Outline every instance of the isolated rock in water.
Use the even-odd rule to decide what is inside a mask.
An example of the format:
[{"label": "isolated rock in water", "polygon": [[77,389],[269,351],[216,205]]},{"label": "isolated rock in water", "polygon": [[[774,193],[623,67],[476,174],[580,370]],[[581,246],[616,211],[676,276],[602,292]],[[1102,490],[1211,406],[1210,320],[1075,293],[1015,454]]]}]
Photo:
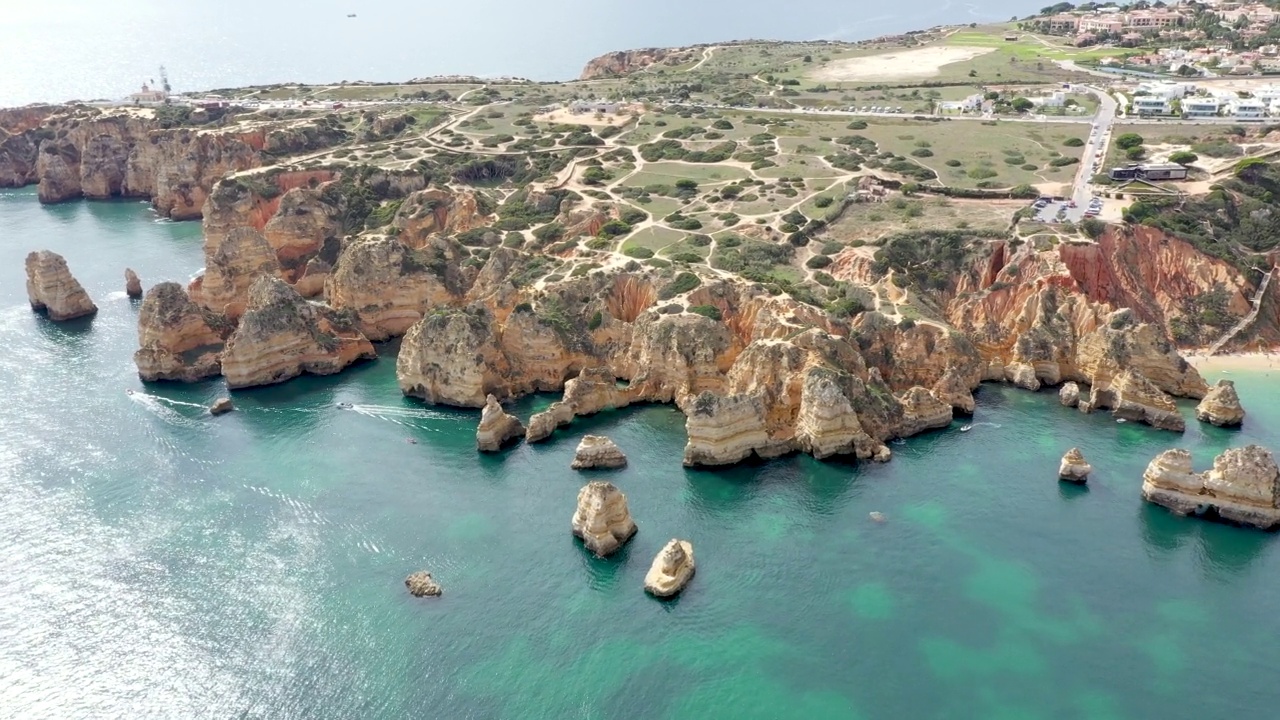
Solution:
[{"label": "isolated rock in water", "polygon": [[1033,391],[1040,390],[1041,384],[1036,375],[1035,369],[1032,365],[1025,363],[1013,363],[1005,367],[1005,379],[1009,382],[1021,388]]},{"label": "isolated rock in water", "polygon": [[1208,422],[1216,426],[1223,427],[1237,426],[1241,424],[1246,414],[1242,406],[1233,381],[1227,380],[1220,380],[1203,399],[1196,408],[1196,416],[1199,421]]},{"label": "isolated rock in water", "polygon": [[1144,474],[1142,491],[1144,499],[1167,508],[1179,514],[1198,515],[1213,513],[1227,521],[1269,530],[1280,526],[1280,471],[1270,451],[1258,445],[1250,445],[1243,448],[1230,449],[1215,458],[1213,469],[1200,475],[1193,472],[1189,452],[1179,449],[1166,451],[1152,461]]},{"label": "isolated rock in water", "polygon": [[505,412],[493,395],[488,395],[476,433],[477,449],[482,452],[496,452],[511,441],[525,434],[525,428],[518,418]]},{"label": "isolated rock in water", "polygon": [[1080,483],[1084,483],[1091,472],[1092,468],[1078,448],[1072,448],[1062,458],[1059,471],[1059,479]]},{"label": "isolated rock in water", "polygon": [[225,319],[191,301],[183,287],[173,282],[163,282],[151,287],[141,305],[138,318],[139,349],[135,352],[133,360],[143,381],[170,381],[195,382],[221,373],[221,356],[230,325]]},{"label": "isolated rock in water", "polygon": [[26,257],[27,291],[30,304],[34,311],[43,311],[51,321],[64,321],[96,313],[97,308],[81,285],[70,273],[66,261],[61,255],[46,250],[31,253]]},{"label": "isolated rock in water", "polygon": [[668,597],[678,594],[689,582],[695,571],[695,560],[691,542],[672,538],[657,555],[645,577],[645,591],[657,597]]},{"label": "isolated rock in water", "polygon": [[1185,422],[1174,401],[1152,382],[1135,371],[1126,370],[1112,380],[1109,387],[1097,393],[1099,385],[1094,386],[1095,393],[1092,399],[1095,407],[1112,407],[1115,418],[1143,422],[1157,428],[1179,432],[1185,431]]},{"label": "isolated rock in water", "polygon": [[1073,408],[1079,405],[1080,389],[1077,383],[1073,382],[1067,382],[1061,388],[1059,392],[1059,398],[1062,405]]},{"label": "isolated rock in water", "polygon": [[442,595],[442,587],[435,581],[430,573],[424,571],[420,571],[410,574],[405,580],[405,584],[410,594],[416,597],[434,597]]},{"label": "isolated rock in water", "polygon": [[236,330],[227,343],[222,360],[222,370],[229,388],[237,388],[278,383],[305,373],[320,375],[335,374],[356,361],[375,358],[377,353],[367,338],[358,331],[353,313],[336,311],[306,301],[290,286],[276,277],[263,275],[250,287],[247,306]]},{"label": "isolated rock in water", "polygon": [[572,469],[610,469],[624,467],[627,463],[626,457],[617,445],[610,439],[604,436],[585,435],[576,449],[575,457],[571,465]]},{"label": "isolated rock in water", "polygon": [[137,299],[143,297],[143,291],[141,282],[134,270],[128,267],[125,271],[126,291],[128,298]]},{"label": "isolated rock in water", "polygon": [[572,530],[574,535],[582,539],[586,548],[602,558],[616,551],[636,533],[637,528],[630,514],[625,495],[615,486],[609,482],[594,481],[583,487],[579,492],[576,511],[572,519]]},{"label": "isolated rock in water", "polygon": [[232,399],[225,397],[217,399],[210,407],[209,410],[211,414],[216,416],[228,413],[235,409]]}]

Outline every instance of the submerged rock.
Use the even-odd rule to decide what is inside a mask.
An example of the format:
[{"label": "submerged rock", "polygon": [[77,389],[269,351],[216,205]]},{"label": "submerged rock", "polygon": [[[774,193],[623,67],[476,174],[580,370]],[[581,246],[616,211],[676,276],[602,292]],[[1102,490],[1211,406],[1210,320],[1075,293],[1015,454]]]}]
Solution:
[{"label": "submerged rock", "polygon": [[1190,453],[1181,449],[1168,450],[1153,459],[1143,476],[1142,492],[1144,499],[1184,515],[1213,515],[1231,522],[1267,530],[1280,526],[1280,471],[1270,451],[1258,445],[1250,445],[1243,448],[1229,449],[1216,457],[1211,471],[1199,474],[1193,472]]},{"label": "submerged rock", "polygon": [[285,282],[273,276],[263,275],[250,287],[248,304],[238,327],[227,343],[222,360],[222,370],[230,389],[279,383],[305,373],[320,375],[335,374],[356,361],[375,358],[377,353],[367,338],[358,330],[354,316],[308,302]]},{"label": "submerged rock", "polygon": [[225,414],[233,411],[235,407],[231,399],[226,397],[223,397],[216,400],[209,408],[210,413],[215,416]]},{"label": "submerged rock", "polygon": [[1196,416],[1199,421],[1208,422],[1216,426],[1223,427],[1240,426],[1246,414],[1242,406],[1233,381],[1227,380],[1220,380],[1203,399],[1196,408]]},{"label": "submerged rock", "polygon": [[513,440],[517,439],[525,433],[525,428],[518,418],[505,412],[493,395],[488,395],[486,401],[476,433],[477,449],[482,452],[496,452]]},{"label": "submerged rock", "polygon": [[44,312],[50,320],[58,322],[95,314],[98,309],[82,286],[71,274],[64,258],[59,254],[46,250],[29,253],[25,261],[27,280],[26,288],[30,304],[33,310]]},{"label": "submerged rock", "polygon": [[570,466],[574,469],[611,469],[623,467],[627,464],[627,457],[610,438],[603,436],[585,435],[576,449],[574,460]]},{"label": "submerged rock", "polygon": [[126,293],[129,298],[136,299],[143,297],[143,290],[140,278],[131,268],[126,268],[125,273]]},{"label": "submerged rock", "polygon": [[688,584],[695,571],[695,562],[692,545],[688,540],[671,539],[657,555],[645,577],[644,588],[649,594],[662,598],[675,596]]},{"label": "submerged rock", "polygon": [[1073,382],[1068,382],[1063,384],[1059,392],[1059,398],[1062,405],[1074,408],[1079,405],[1080,395],[1080,389],[1077,383]]},{"label": "submerged rock", "polygon": [[221,373],[221,356],[230,326],[225,319],[196,305],[178,283],[163,282],[151,287],[141,305],[138,317],[139,348],[133,356],[140,377],[145,381],[168,381],[195,382]]},{"label": "submerged rock", "polygon": [[419,597],[436,597],[442,595],[442,587],[435,581],[430,573],[425,571],[420,571],[410,574],[405,580],[405,585],[412,596]]},{"label": "submerged rock", "polygon": [[596,481],[583,486],[578,495],[577,506],[571,522],[573,534],[583,540],[585,547],[599,557],[605,557],[615,552],[637,532],[637,527],[630,514],[625,495],[612,483]]},{"label": "submerged rock", "polygon": [[1059,470],[1059,479],[1083,484],[1093,469],[1078,448],[1072,448],[1062,458]]}]

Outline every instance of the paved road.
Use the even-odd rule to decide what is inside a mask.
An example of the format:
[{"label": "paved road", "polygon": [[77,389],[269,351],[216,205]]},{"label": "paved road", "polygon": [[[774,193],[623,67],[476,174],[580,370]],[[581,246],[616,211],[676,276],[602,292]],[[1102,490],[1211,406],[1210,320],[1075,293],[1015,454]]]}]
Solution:
[{"label": "paved road", "polygon": [[1082,219],[1090,201],[1093,197],[1090,181],[1094,174],[1100,171],[1109,145],[1117,108],[1117,102],[1106,90],[1094,87],[1087,87],[1088,91],[1097,97],[1100,103],[1098,111],[1094,118],[1089,139],[1086,142],[1076,176],[1074,180],[1071,197],[1078,207],[1068,209],[1066,218],[1073,222],[1078,222]]}]

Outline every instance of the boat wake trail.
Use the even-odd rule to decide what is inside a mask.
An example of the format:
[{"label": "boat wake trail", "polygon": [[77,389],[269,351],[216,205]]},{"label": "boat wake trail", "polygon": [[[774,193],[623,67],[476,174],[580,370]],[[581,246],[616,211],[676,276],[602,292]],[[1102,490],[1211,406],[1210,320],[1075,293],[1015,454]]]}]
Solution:
[{"label": "boat wake trail", "polygon": [[182,403],[135,392],[129,395],[130,399],[147,410],[152,414],[168,424],[180,427],[195,428],[205,427],[206,423],[186,417],[165,403],[178,403],[186,405],[195,405],[190,403]]},{"label": "boat wake trail", "polygon": [[409,427],[422,427],[419,423],[413,421],[446,419],[447,415],[426,409],[419,409],[396,406],[360,404],[352,404],[344,407],[360,415],[378,419]]}]

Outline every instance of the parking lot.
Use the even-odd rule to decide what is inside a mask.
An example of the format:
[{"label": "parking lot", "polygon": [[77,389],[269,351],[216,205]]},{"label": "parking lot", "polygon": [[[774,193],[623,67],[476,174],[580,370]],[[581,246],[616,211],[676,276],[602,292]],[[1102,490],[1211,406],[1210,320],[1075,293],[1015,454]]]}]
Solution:
[{"label": "parking lot", "polygon": [[1082,206],[1069,199],[1044,197],[1038,199],[1032,206],[1035,213],[1033,217],[1034,221],[1050,224],[1055,224],[1067,222],[1079,222],[1087,217],[1096,217],[1102,210],[1102,200],[1096,196],[1092,196],[1087,204]]}]

